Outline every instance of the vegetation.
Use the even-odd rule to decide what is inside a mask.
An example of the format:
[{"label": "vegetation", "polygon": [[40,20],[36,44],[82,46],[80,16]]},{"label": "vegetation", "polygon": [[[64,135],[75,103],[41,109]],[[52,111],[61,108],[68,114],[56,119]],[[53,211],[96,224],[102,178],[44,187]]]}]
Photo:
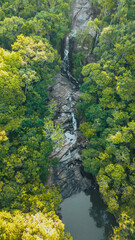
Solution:
[{"label": "vegetation", "polygon": [[48,87],[53,81],[53,76],[60,71],[61,65],[61,61],[58,52],[60,48],[60,43],[68,30],[69,24],[69,20],[68,15],[70,7],[70,1],[45,1],[47,0],[36,1],[4,0],[0,2],[0,211],[0,239],[47,239],[72,239],[69,234],[65,234],[64,229],[64,225],[55,213],[60,203],[61,199],[58,189],[54,186],[50,187],[45,184],[49,173],[49,169],[52,165],[56,166],[57,159],[51,160],[49,157],[53,149],[62,144],[63,138],[62,128],[58,125],[54,126],[52,121],[55,105],[53,101],[48,104]]},{"label": "vegetation", "polygon": [[[0,0],[0,212],[0,238],[4,240],[27,239],[72,239],[70,235],[64,232],[64,226],[56,214],[61,198],[59,191],[55,186],[51,187],[45,185],[49,172],[49,167],[57,164],[57,159],[51,160],[49,157],[53,149],[62,145],[63,139],[63,132],[60,125],[54,125],[52,120],[55,107],[55,102],[48,103],[48,87],[53,81],[53,76],[61,69],[61,62],[59,54],[61,41],[70,28],[69,11],[72,0],[26,0]],[[135,238],[135,218],[134,214],[135,204],[135,158],[134,154],[135,146],[135,86],[134,82],[135,74],[135,5],[134,0],[91,0],[98,18],[88,23],[88,28],[78,34],[77,40],[82,49],[73,55],[74,67],[74,73],[77,78],[82,73],[84,82],[81,88],[82,95],[78,105],[78,114],[80,121],[80,129],[89,143],[88,147],[82,153],[84,170],[96,176],[103,199],[108,206],[108,210],[119,219],[119,226],[114,229],[113,240],[131,240]],[[89,33],[90,27],[95,33],[95,40]],[[95,57],[95,62],[87,60],[91,54]]]},{"label": "vegetation", "polygon": [[114,230],[114,235],[113,239],[134,239],[134,223],[135,218],[134,214],[135,204],[135,157],[134,153],[135,145],[135,81],[135,27],[134,14],[135,5],[134,1],[123,0],[111,1],[95,1],[92,2],[99,7],[101,13],[98,18],[92,23],[100,27],[101,33],[96,47],[92,52],[96,57],[97,61],[94,63],[90,63],[83,67],[82,72],[84,82],[81,88],[82,93],[81,100],[78,104],[78,114],[81,122],[80,129],[89,142],[89,146],[82,153],[84,170],[96,175],[96,176],[103,199],[108,204],[108,210],[116,216],[120,217],[119,228]]},{"label": "vegetation", "polygon": [[50,240],[54,239],[59,240],[67,239],[72,240],[72,239],[69,234],[65,234],[64,231],[64,225],[58,217],[54,212],[51,212],[47,214],[44,214],[40,212],[35,214],[36,215],[30,214],[24,214],[18,211],[13,214],[11,214],[7,212],[1,212],[0,215],[0,232],[1,240],[9,239],[12,240],[20,240],[18,239],[27,240],[46,239]]}]

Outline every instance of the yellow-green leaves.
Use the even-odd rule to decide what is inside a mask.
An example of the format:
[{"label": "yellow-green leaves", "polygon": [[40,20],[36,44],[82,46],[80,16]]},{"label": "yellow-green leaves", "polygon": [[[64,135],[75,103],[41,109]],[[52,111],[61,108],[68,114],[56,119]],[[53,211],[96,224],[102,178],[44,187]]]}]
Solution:
[{"label": "yellow-green leaves", "polygon": [[[19,54],[20,53],[10,52],[5,50],[1,48],[0,51],[0,103],[1,101],[0,107],[1,111],[0,112],[0,124],[2,128],[5,124],[7,125],[3,128],[8,131],[11,130],[18,128],[18,127],[21,123],[25,112],[25,107],[21,105],[24,104],[24,103],[26,99],[23,91],[21,86],[22,82],[22,78],[21,78],[19,73],[21,66],[21,62],[22,60]],[[16,118],[16,120],[13,119]]]},{"label": "yellow-green leaves", "polygon": [[135,224],[134,219],[129,217],[127,213],[123,212],[122,212],[119,219],[119,226],[114,228],[113,229],[113,233],[112,240],[121,240],[128,239],[133,240],[135,237]]},{"label": "yellow-green leaves", "polygon": [[39,62],[39,63],[44,65],[44,64],[46,61],[51,63],[52,62],[54,61],[54,51],[50,44],[49,44],[47,40],[44,44],[40,39],[39,41],[35,41],[35,40],[29,37],[25,37],[22,34],[17,37],[17,41],[12,45],[12,49],[19,52],[23,59],[24,64],[28,64],[29,62],[32,66],[34,62]]},{"label": "yellow-green leaves", "polygon": [[109,164],[105,169],[105,173],[111,178],[113,182],[114,188],[118,188],[123,182],[125,180],[126,176],[124,169],[122,166],[123,165],[118,164],[112,165],[114,164]]},{"label": "yellow-green leaves", "polygon": [[8,139],[6,135],[6,133],[3,129],[3,131],[0,131],[0,142],[7,141]]},{"label": "yellow-green leaves", "polygon": [[116,88],[117,92],[120,96],[122,100],[126,100],[129,101],[133,99],[134,97],[135,92],[135,88],[134,77],[133,77],[131,72],[129,71],[125,72],[127,73],[122,73],[124,74],[118,77],[117,78],[117,86]]},{"label": "yellow-green leaves", "polygon": [[117,144],[125,142],[126,143],[127,143],[133,140],[135,136],[135,122],[133,121],[131,122],[130,123],[129,121],[128,126],[121,127],[121,131],[117,131],[115,135],[110,135],[110,139],[113,143]]},{"label": "yellow-green leaves", "polygon": [[21,65],[21,58],[17,52],[17,54],[14,52],[11,53],[2,49],[0,49],[0,91],[0,101],[10,105],[19,105],[23,102],[25,101],[25,97],[21,88],[21,84],[22,80],[19,75],[19,69]]},{"label": "yellow-green leaves", "polygon": [[[78,105],[81,115],[82,113],[81,120],[85,122],[80,124],[80,128],[89,141],[88,149],[84,150],[82,154],[83,164],[86,171],[96,174],[100,191],[102,194],[104,200],[107,204],[110,212],[118,212],[125,208],[125,201],[127,204],[126,209],[130,214],[133,213],[135,205],[133,198],[135,193],[133,185],[135,184],[135,165],[134,161],[135,135],[135,125],[134,120],[135,110],[135,85],[134,80],[135,76],[134,72],[135,66],[135,54],[134,41],[135,37],[134,32],[134,22],[126,20],[128,18],[132,19],[133,15],[129,16],[131,5],[133,6],[133,1],[119,1],[118,7],[119,11],[115,14],[116,8],[115,1],[100,1],[100,2],[104,16],[102,16],[102,26],[105,26],[102,31],[99,37],[97,46],[94,50],[94,53],[99,57],[97,63],[88,63],[82,70],[84,84],[80,87],[82,92],[81,101]],[[91,130],[94,129],[96,134]],[[112,24],[108,24],[110,20]],[[121,14],[125,12],[124,16]]]},{"label": "yellow-green leaves", "polygon": [[63,130],[61,125],[57,123],[54,125],[53,121],[49,119],[45,119],[44,124],[44,135],[50,139],[51,139],[52,142],[54,146],[54,148],[58,148],[56,147],[60,148],[63,144],[64,138]]},{"label": "yellow-green leaves", "polygon": [[110,189],[111,182],[111,178],[105,175],[105,173],[103,169],[101,168],[97,177],[97,180],[99,185],[99,189],[102,194],[103,198],[103,200],[107,203],[108,207],[108,210],[112,213],[117,212],[119,208],[118,199],[117,195],[114,189]]},{"label": "yellow-green leaves", "polygon": [[80,124],[79,128],[82,133],[84,134],[84,137],[85,135],[87,139],[89,139],[94,135],[96,134],[96,130],[90,126],[91,125],[87,122],[83,122],[85,123]]},{"label": "yellow-green leaves", "polygon": [[1,47],[8,49],[11,49],[11,44],[13,44],[13,43],[16,39],[17,35],[19,35],[22,31],[21,27],[23,24],[23,19],[16,16],[12,16],[11,18],[5,18],[4,21],[0,21],[0,43]]},{"label": "yellow-green leaves", "polygon": [[65,238],[66,236],[64,230],[64,225],[57,215],[53,212],[47,213],[49,214],[44,214],[40,212],[36,213],[35,215],[31,214],[24,214],[18,211],[14,212],[13,214],[3,211],[4,212],[0,212],[0,234],[1,240],[9,240],[7,239],[14,240],[35,240],[39,239],[54,240],[52,239],[59,240],[68,239],[72,240],[69,233],[69,238]]},{"label": "yellow-green leaves", "polygon": [[[21,62],[23,70],[26,74],[23,78],[25,83],[27,87],[26,86],[25,90],[31,87],[33,82],[44,79],[47,85],[48,84],[49,84],[51,80],[52,76],[54,76],[60,68],[60,57],[58,54],[57,50],[53,49],[48,40],[39,38],[37,38],[26,37],[22,34],[17,37],[17,41],[11,46],[13,50],[18,52],[22,58]],[[29,85],[27,80],[28,76],[29,78],[29,83],[32,82]],[[31,70],[29,69],[32,68]],[[31,76],[30,78],[29,75]]]},{"label": "yellow-green leaves", "polygon": [[101,0],[99,1],[105,12],[106,9],[108,12],[111,12],[115,6],[116,3],[115,0]]}]

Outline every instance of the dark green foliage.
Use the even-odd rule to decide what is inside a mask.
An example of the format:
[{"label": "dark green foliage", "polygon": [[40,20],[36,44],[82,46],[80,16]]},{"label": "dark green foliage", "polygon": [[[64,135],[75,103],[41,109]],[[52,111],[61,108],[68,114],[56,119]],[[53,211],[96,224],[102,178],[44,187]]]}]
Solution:
[{"label": "dark green foliage", "polygon": [[21,33],[22,33],[22,31],[23,19],[15,16],[14,16],[10,18],[6,18],[2,21],[0,21],[0,46],[7,49],[11,49],[11,44],[13,44],[14,40],[15,42],[17,36]]},{"label": "dark green foliage", "polygon": [[[69,234],[64,235],[64,226],[54,213],[60,204],[61,198],[59,191],[55,186],[50,187],[45,184],[50,173],[50,167],[56,168],[58,159],[50,159],[50,154],[63,138],[61,126],[53,126],[52,119],[54,115],[54,110],[56,106],[55,102],[48,103],[48,86],[54,82],[53,77],[56,73],[60,71],[61,63],[60,57],[57,50],[60,50],[60,42],[68,31],[69,23],[70,0],[65,1],[61,0],[56,1],[36,0],[11,0],[7,1],[3,0],[0,3],[0,210],[15,212],[14,217],[5,212],[0,212],[0,221],[4,224],[0,229],[0,239],[35,239],[41,235],[46,239],[52,239],[52,234],[46,234],[47,222],[49,227],[54,231],[53,238],[60,239],[72,239]],[[41,217],[45,224],[45,232],[41,234],[37,226],[36,234],[32,224],[34,216],[38,217],[36,226],[41,223]],[[30,220],[29,227],[31,228],[30,233],[26,233],[24,226],[28,228],[25,217]],[[51,125],[51,131],[50,135],[45,134],[46,129]],[[7,228],[4,228],[5,224],[5,216],[7,216]],[[46,218],[43,214],[50,212]],[[12,217],[15,219],[12,222],[10,221]],[[22,214],[28,212],[27,216]]]},{"label": "dark green foliage", "polygon": [[[134,218],[135,200],[134,202],[135,192],[134,188],[135,178],[134,169],[135,163],[135,157],[134,153],[135,143],[135,116],[134,114],[135,100],[135,23],[133,20],[133,13],[131,10],[131,6],[134,10],[135,5],[133,1],[130,2],[125,0],[126,1],[100,1],[102,8],[100,19],[102,19],[102,30],[99,38],[99,42],[97,46],[94,50],[94,54],[98,57],[99,61],[96,63],[90,63],[83,67],[82,74],[84,77],[84,82],[81,88],[82,93],[81,100],[78,105],[78,113],[82,122],[80,126],[80,129],[83,133],[89,142],[89,147],[82,152],[83,163],[85,170],[97,176],[97,181],[104,200],[108,205],[109,211],[118,215],[122,212],[126,212],[130,217]],[[103,18],[104,12],[111,19],[106,21],[107,20]],[[128,235],[126,231],[124,240]],[[117,234],[117,229],[114,233]],[[113,239],[119,239],[114,237]]]},{"label": "dark green foliage", "polygon": [[61,39],[63,39],[69,28],[69,13],[71,2],[70,0],[64,1],[63,0],[53,1],[39,0],[41,1],[33,0],[24,1],[18,0],[11,0],[7,2],[1,2],[0,13],[0,46],[11,50],[11,44],[13,44],[16,39],[17,35],[22,33],[26,36],[34,35],[35,37],[40,36],[40,38],[47,38],[54,47],[60,49],[60,45]]},{"label": "dark green foliage", "polygon": [[[44,117],[50,117],[49,107],[47,104],[48,90],[47,92],[48,84],[52,82],[52,76],[56,73],[59,68],[59,57],[56,50],[51,47],[48,41],[44,41],[44,43],[40,40],[35,40],[31,38],[20,35],[18,38],[17,42],[14,43],[13,48],[16,52],[11,52],[1,49],[1,62],[0,71],[1,75],[0,80],[0,92],[1,108],[0,117],[1,115],[0,127],[3,131],[1,132],[0,161],[0,181],[1,185],[0,196],[0,208],[12,209],[13,208],[20,209],[23,211],[32,211],[30,205],[31,203],[28,202],[29,194],[32,194],[34,199],[36,195],[38,203],[42,198],[44,187],[40,187],[47,179],[49,172],[49,167],[54,164],[49,157],[53,149],[53,142],[44,136],[43,128],[44,126]],[[46,78],[44,79],[41,72],[46,71]],[[46,189],[43,198],[45,203],[46,193]],[[24,195],[27,200],[24,204]],[[35,188],[40,189],[37,193]],[[36,209],[39,210],[43,210],[43,202],[42,205],[42,209]],[[57,200],[52,200],[56,204]],[[33,210],[37,208],[33,205]],[[47,209],[47,211],[51,211],[51,208]],[[54,198],[52,190],[52,199]],[[55,198],[59,197],[58,193]],[[31,189],[29,191],[25,189]]]},{"label": "dark green foliage", "polygon": [[[45,185],[49,172],[50,165],[56,167],[57,159],[51,160],[49,157],[56,144],[62,144],[62,130],[60,125],[53,126],[52,120],[55,103],[51,103],[51,108],[48,104],[48,85],[52,83],[52,78],[60,69],[60,57],[56,50],[60,51],[60,42],[68,31],[70,22],[69,18],[70,0],[47,1],[43,0],[30,0],[26,1],[18,0],[1,0],[0,5],[0,127],[0,208],[8,211],[19,210],[25,213],[35,214],[40,211],[44,213],[57,210],[61,199],[58,191],[55,187],[51,188]],[[114,229],[113,239],[118,240],[134,239],[134,221],[135,197],[135,158],[134,154],[135,146],[135,21],[135,5],[134,0],[92,0],[95,11],[99,16],[94,21],[90,21],[86,30],[78,34],[77,40],[81,50],[73,55],[74,74],[78,78],[81,72],[84,77],[84,82],[81,88],[82,94],[78,107],[78,115],[81,122],[80,129],[86,138],[89,145],[82,153],[83,164],[86,171],[96,175],[100,190],[104,200],[108,205],[108,210],[120,217],[119,229]],[[89,33],[91,27],[95,33],[94,39]],[[100,33],[100,37],[95,45],[96,35]],[[24,217],[18,212],[18,217],[24,221]],[[2,218],[6,216],[5,212],[1,214]],[[92,53],[92,59],[88,59]],[[95,59],[99,60],[93,64]],[[8,218],[12,218],[9,213]],[[6,230],[10,233],[10,228]],[[12,234],[14,240],[14,230]],[[15,217],[13,221],[17,222]]]},{"label": "dark green foliage", "polygon": [[[58,4],[41,1],[32,1],[28,4],[24,1],[16,1],[10,1],[6,2],[2,1],[0,11],[1,15],[0,28],[0,115],[0,209],[5,209],[9,211],[13,209],[17,209],[26,212],[44,212],[54,211],[58,208],[61,198],[58,190],[54,187],[51,188],[45,185],[49,172],[50,165],[56,167],[57,159],[51,160],[49,157],[56,143],[48,136],[45,136],[44,123],[44,118],[50,121],[53,116],[53,108],[48,105],[48,87],[53,81],[53,76],[60,70],[61,62],[57,50],[52,47],[50,41],[51,37],[56,45],[64,35],[67,29],[63,27],[68,24],[67,16],[69,9],[69,4],[60,0]],[[49,13],[48,24],[42,15],[42,11],[48,8],[48,4],[52,4]],[[53,32],[57,34],[54,41]],[[12,49],[12,51],[8,51],[4,49]],[[67,9],[62,9],[64,5]],[[50,104],[55,106],[55,102]],[[59,29],[62,25],[63,29]],[[61,138],[59,133],[59,139]]]}]

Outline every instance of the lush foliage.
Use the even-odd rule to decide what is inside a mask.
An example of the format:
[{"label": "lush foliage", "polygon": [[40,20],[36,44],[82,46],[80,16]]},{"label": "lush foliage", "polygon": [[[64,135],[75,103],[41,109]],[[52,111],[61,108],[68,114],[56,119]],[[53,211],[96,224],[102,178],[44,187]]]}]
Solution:
[{"label": "lush foliage", "polygon": [[[82,74],[84,77],[84,82],[81,89],[82,92],[81,101],[78,105],[78,115],[82,123],[80,125],[80,129],[89,142],[89,146],[82,152],[83,164],[85,170],[96,175],[100,191],[104,200],[108,206],[108,210],[118,216],[119,216],[121,212],[126,212],[129,218],[134,219],[135,200],[135,190],[134,186],[135,182],[135,157],[134,153],[135,145],[135,31],[134,12],[135,6],[134,1],[122,0],[116,1],[98,1],[100,4],[101,14],[98,21],[96,19],[93,24],[97,23],[97,28],[100,24],[101,33],[98,42],[98,44],[93,53],[95,54],[97,61],[96,63],[90,63],[83,67]],[[115,234],[119,236],[112,239],[134,239],[133,230],[128,235],[128,228],[125,227],[125,233],[119,237],[121,230],[115,230]],[[125,219],[121,218],[123,225],[126,224]],[[120,222],[120,228],[122,227]]]},{"label": "lush foliage", "polygon": [[5,48],[11,49],[11,44],[15,41],[17,36],[21,33],[28,36],[33,35],[39,36],[48,39],[54,47],[60,47],[60,42],[68,31],[69,25],[69,13],[71,0],[59,0],[55,1],[39,0],[41,1],[33,0],[24,1],[18,0],[11,0],[7,1],[0,1],[0,45]]},{"label": "lush foliage", "polygon": [[122,213],[119,220],[119,227],[115,227],[114,230],[114,235],[112,236],[112,240],[120,240],[127,239],[134,240],[135,238],[135,224],[134,220],[127,215],[128,214]]},{"label": "lush foliage", "polygon": [[38,1],[22,1],[14,0],[4,1],[0,1],[0,211],[0,239],[38,239],[41,237],[44,239],[71,239],[69,235],[65,235],[64,230],[64,226],[55,213],[60,203],[61,199],[58,189],[54,186],[50,187],[46,185],[46,181],[49,174],[50,165],[56,167],[57,159],[51,160],[49,156],[54,148],[61,145],[63,141],[63,132],[60,125],[54,126],[52,121],[54,110],[56,105],[53,101],[48,104],[48,87],[53,81],[53,76],[60,70],[61,62],[58,52],[60,48],[60,43],[68,29],[69,25],[69,20],[68,15],[70,7],[70,1],[65,1],[61,0],[55,1],[48,1],[44,0]]},{"label": "lush foliage", "polygon": [[[48,103],[48,85],[52,83],[53,77],[60,69],[61,63],[59,54],[61,41],[67,32],[70,24],[69,17],[69,12],[71,0],[39,0],[29,0],[25,1],[19,0],[1,0],[0,5],[0,210],[0,239],[8,239],[57,239],[71,239],[70,235],[65,235],[63,224],[55,214],[61,199],[58,188],[45,186],[50,166],[56,165],[57,159],[50,160],[49,156],[54,148],[61,146],[63,139],[63,132],[60,125],[53,125],[52,119],[55,102]],[[80,129],[90,144],[82,153],[83,164],[86,171],[96,175],[102,197],[108,206],[108,210],[119,217],[119,227],[114,229],[113,240],[134,239],[135,225],[134,213],[135,205],[135,158],[134,154],[135,144],[135,55],[135,7],[134,0],[91,0],[98,18],[88,23],[88,28],[78,34],[77,39],[81,50],[74,54],[74,73],[77,78],[81,72],[84,78],[84,83],[81,88],[82,94],[78,107],[78,115],[80,119]]]},{"label": "lush foliage", "polygon": [[26,240],[31,240],[44,239],[53,240],[51,239],[59,240],[68,239],[72,240],[73,239],[69,235],[64,233],[64,225],[58,217],[54,212],[50,212],[50,213],[44,215],[43,213],[39,212],[34,215],[26,214],[20,213],[22,212],[17,211],[12,214],[4,211],[0,213],[0,232],[1,240],[9,239],[12,240],[21,240],[19,239]]}]

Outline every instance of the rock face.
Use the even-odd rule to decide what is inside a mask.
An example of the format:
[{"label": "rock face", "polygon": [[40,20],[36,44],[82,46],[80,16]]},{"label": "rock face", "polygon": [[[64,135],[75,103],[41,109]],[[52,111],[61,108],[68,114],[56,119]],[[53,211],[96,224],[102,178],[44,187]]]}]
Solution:
[{"label": "rock face", "polygon": [[85,145],[85,141],[80,135],[77,129],[77,124],[74,107],[77,100],[80,95],[80,92],[76,90],[75,85],[69,81],[66,77],[62,76],[60,73],[55,76],[56,83],[51,89],[50,96],[54,99],[57,104],[57,108],[55,114],[54,122],[58,122],[63,125],[64,133],[64,137],[65,137],[63,146],[61,149],[57,149],[51,154],[51,158],[56,157],[60,160],[59,161],[57,169],[53,172],[52,176],[51,183],[55,183],[55,184],[60,186],[62,197],[65,198],[69,197],[72,194],[85,189],[90,185],[90,181],[85,177],[83,177],[80,171],[81,164],[80,149]]},{"label": "rock face", "polygon": [[[51,99],[54,99],[57,105],[55,113],[54,122],[58,122],[63,125],[64,133],[64,141],[63,145],[60,149],[56,149],[50,156],[52,158],[57,157],[59,160],[58,166],[56,170],[50,169],[51,176],[48,180],[48,184],[55,184],[60,186],[61,194],[63,199],[68,197],[74,193],[76,193],[79,191],[87,189],[91,184],[91,180],[83,176],[82,175],[80,170],[81,168],[81,160],[80,153],[82,148],[86,146],[86,142],[83,138],[80,133],[77,129],[77,122],[75,112],[75,105],[81,93],[77,89],[78,81],[74,78],[70,72],[70,60],[69,62],[70,54],[70,42],[76,35],[79,30],[84,30],[87,26],[89,21],[93,19],[93,14],[92,3],[89,2],[89,0],[74,0],[72,6],[71,14],[72,26],[71,33],[68,34],[65,41],[65,46],[63,63],[62,68],[62,73],[60,73],[55,76],[56,84],[51,87],[50,94]],[[95,37],[95,32],[93,28],[89,30],[92,36]]]},{"label": "rock face", "polygon": [[[83,54],[85,55],[85,59],[80,61],[83,66],[89,63],[95,62],[95,55],[91,53],[92,49],[96,43],[99,35],[97,30],[96,32],[94,28],[91,24],[87,24],[90,22],[88,21],[93,21],[95,16],[93,7],[93,3],[90,2],[90,0],[74,0],[72,4],[70,17],[71,17],[72,26],[71,27],[71,31],[69,35],[70,44],[69,53],[70,59],[72,59],[73,52],[75,56],[76,54],[82,50],[83,50]],[[85,36],[86,37],[82,36],[82,41],[80,38],[79,42],[81,43],[78,43],[77,38],[82,32],[85,32]],[[86,38],[91,39],[92,46],[90,48],[90,46],[87,42]],[[82,79],[81,74],[78,79],[78,82],[82,84]],[[72,62],[70,68],[71,70],[72,68]],[[84,31],[87,30],[86,32]]]},{"label": "rock face", "polygon": [[[93,7],[92,3],[88,0],[74,0],[72,4],[71,13],[71,15],[70,13],[72,25],[71,32],[73,32],[75,36],[78,30],[83,30],[88,26],[88,22],[91,20],[93,20],[94,16],[93,11]],[[92,33],[94,38],[95,36],[95,31],[90,31],[91,35]]]}]

